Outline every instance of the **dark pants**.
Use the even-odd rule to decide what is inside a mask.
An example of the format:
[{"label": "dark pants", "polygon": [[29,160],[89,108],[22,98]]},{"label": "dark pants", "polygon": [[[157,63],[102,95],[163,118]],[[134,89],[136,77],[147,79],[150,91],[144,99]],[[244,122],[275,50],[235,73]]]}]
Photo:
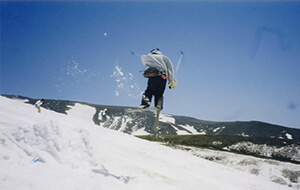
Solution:
[{"label": "dark pants", "polygon": [[155,106],[156,108],[158,105],[158,103],[161,99],[161,110],[163,107],[163,94],[165,90],[167,80],[163,79],[161,76],[155,76],[157,77],[152,77],[148,78],[148,85],[146,90],[143,95],[142,101],[142,105],[150,106],[151,100],[152,100],[152,96],[154,96]]}]

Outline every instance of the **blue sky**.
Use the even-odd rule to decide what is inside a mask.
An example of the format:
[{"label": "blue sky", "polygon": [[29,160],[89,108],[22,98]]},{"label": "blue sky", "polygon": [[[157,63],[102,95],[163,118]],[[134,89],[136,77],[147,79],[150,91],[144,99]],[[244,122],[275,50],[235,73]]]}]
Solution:
[{"label": "blue sky", "polygon": [[1,78],[0,93],[20,95],[36,98],[41,98],[75,100],[106,105],[139,106],[141,93],[145,90],[147,80],[140,75],[144,67],[139,58],[130,53],[147,54],[152,49],[158,47],[173,63],[175,68],[182,50],[184,55],[176,77],[179,85],[173,90],[166,89],[164,112],[177,115],[183,115],[211,121],[244,121],[257,120],[291,127],[300,128],[300,8],[300,2],[271,1],[250,2],[246,1],[182,2],[178,1],[170,2],[136,2],[107,2],[103,1],[83,2],[79,1],[51,2],[38,2],[34,1],[20,2],[1,2]]}]

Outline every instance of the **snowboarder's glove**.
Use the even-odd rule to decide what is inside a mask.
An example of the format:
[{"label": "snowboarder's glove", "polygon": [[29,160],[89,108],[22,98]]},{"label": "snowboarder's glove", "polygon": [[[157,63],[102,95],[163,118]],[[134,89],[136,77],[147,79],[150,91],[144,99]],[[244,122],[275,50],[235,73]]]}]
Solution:
[{"label": "snowboarder's glove", "polygon": [[176,79],[172,80],[174,81],[169,82],[169,85],[168,85],[170,89],[174,89],[177,84],[178,83]]}]

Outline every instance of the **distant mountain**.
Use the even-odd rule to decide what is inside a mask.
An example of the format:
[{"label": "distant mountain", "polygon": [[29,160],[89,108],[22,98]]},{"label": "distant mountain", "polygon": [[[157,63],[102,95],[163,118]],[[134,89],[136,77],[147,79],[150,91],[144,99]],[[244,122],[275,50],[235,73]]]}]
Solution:
[{"label": "distant mountain", "polygon": [[[41,107],[57,112],[66,114],[78,105],[84,105],[94,110],[90,118],[96,124],[102,127],[108,128],[137,136],[143,136],[157,134],[162,136],[169,135],[188,135],[189,139],[182,143],[181,140],[169,140],[181,144],[188,144],[192,146],[198,146],[195,142],[199,142],[199,135],[202,140],[204,135],[209,136],[208,140],[203,144],[199,145],[203,147],[209,147],[240,152],[258,156],[278,158],[283,159],[300,161],[300,130],[258,121],[250,121],[220,122],[206,121],[184,116],[178,116],[162,113],[160,119],[160,131],[154,131],[153,127],[156,114],[152,111],[129,112],[127,107],[114,106],[90,104],[88,103],[64,100],[56,100],[46,99],[45,104]],[[2,95],[14,99],[25,99],[27,103],[33,104],[38,100],[27,97],[11,95]],[[267,148],[271,148],[273,150],[267,150],[268,154],[264,154]],[[258,147],[253,151],[254,145]],[[291,152],[286,156],[286,151]]]},{"label": "distant mountain", "polygon": [[[130,134],[154,134],[158,133],[162,135],[182,135],[195,134],[218,135],[231,135],[249,137],[263,137],[287,140],[287,141],[300,142],[300,129],[291,128],[257,121],[251,121],[219,122],[206,121],[184,116],[178,116],[161,113],[160,124],[161,129],[157,132],[154,131],[152,127],[154,124],[154,112],[150,111],[132,112],[128,112],[128,107],[101,105],[90,104],[82,102],[63,100],[53,100],[47,99],[45,103],[42,107],[57,112],[67,114],[67,111],[73,107],[77,103],[89,106],[95,108],[95,112],[92,118],[95,124],[108,128],[118,130]],[[27,97],[11,95],[2,95],[10,98],[27,99],[29,104],[33,104],[38,100]]]}]

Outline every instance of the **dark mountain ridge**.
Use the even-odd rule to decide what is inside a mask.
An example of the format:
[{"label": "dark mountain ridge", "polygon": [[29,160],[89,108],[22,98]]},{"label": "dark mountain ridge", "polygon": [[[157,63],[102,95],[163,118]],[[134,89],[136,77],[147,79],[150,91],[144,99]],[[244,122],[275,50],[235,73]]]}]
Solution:
[{"label": "dark mountain ridge", "polygon": [[[83,102],[64,100],[58,100],[46,99],[45,104],[41,107],[57,112],[66,114],[69,109],[77,103],[89,106],[95,108],[95,113],[92,118],[95,124],[110,128],[117,130],[121,129],[121,125],[126,125],[122,132],[131,134],[140,129],[144,129],[146,133],[151,134],[169,135],[188,134],[224,135],[229,135],[249,137],[255,137],[270,138],[286,140],[296,142],[294,143],[300,142],[300,129],[293,128],[257,121],[244,121],[222,122],[207,121],[185,116],[178,116],[167,114],[167,117],[173,118],[173,122],[160,120],[160,130],[156,133],[152,127],[154,123],[154,114],[152,111],[132,112],[128,112],[128,107],[101,105],[91,104]],[[37,100],[32,98],[22,96],[10,95],[1,95],[13,99],[26,99],[28,103],[33,105]]]}]

